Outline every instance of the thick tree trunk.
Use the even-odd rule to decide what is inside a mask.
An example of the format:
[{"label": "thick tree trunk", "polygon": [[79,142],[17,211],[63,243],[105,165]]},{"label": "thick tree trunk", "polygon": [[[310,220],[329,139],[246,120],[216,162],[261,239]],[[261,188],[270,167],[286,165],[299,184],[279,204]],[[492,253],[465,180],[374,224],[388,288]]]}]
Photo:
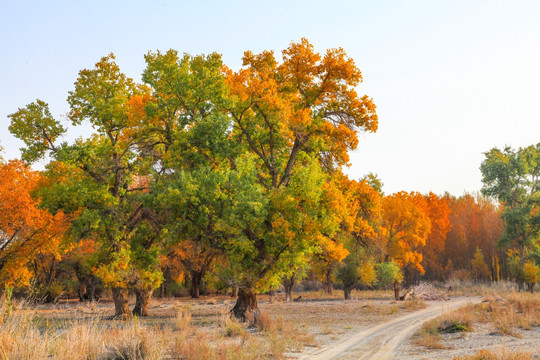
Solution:
[{"label": "thick tree trunk", "polygon": [[238,295],[238,286],[234,286],[232,289],[231,294],[230,296],[234,298],[236,298]]},{"label": "thick tree trunk", "polygon": [[248,312],[254,313],[258,313],[258,307],[257,300],[255,292],[251,289],[241,288],[239,291],[237,301],[235,305],[231,311],[231,314],[235,316],[239,321],[244,322],[246,321],[246,316]]},{"label": "thick tree trunk", "polygon": [[284,290],[285,288],[286,301],[290,301],[292,298],[292,293],[294,289],[295,283],[295,274],[294,274],[289,278],[284,277],[283,282]]},{"label": "thick tree trunk", "polygon": [[345,285],[344,286],[344,299],[346,300],[350,300],[351,296],[352,289],[354,288],[354,284],[347,284]]},{"label": "thick tree trunk", "polygon": [[395,300],[400,300],[400,283],[396,282],[394,284],[394,292]]},{"label": "thick tree trunk", "polygon": [[191,271],[191,297],[194,298],[199,298],[200,296],[200,288],[202,283],[203,273],[204,272],[196,271]]},{"label": "thick tree trunk", "polygon": [[125,288],[120,288],[116,287],[112,288],[113,298],[115,306],[115,313],[114,317],[119,318],[128,319],[132,317],[129,307],[128,290]]},{"label": "thick tree trunk", "polygon": [[135,289],[136,301],[135,306],[133,310],[133,315],[142,316],[148,316],[148,306],[153,290],[146,288],[141,288],[139,289]]}]

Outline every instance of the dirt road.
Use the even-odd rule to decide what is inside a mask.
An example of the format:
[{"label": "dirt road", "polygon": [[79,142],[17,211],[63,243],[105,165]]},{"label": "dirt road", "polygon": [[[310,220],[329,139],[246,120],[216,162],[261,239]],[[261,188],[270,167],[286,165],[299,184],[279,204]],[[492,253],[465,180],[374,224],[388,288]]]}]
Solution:
[{"label": "dirt road", "polygon": [[400,345],[407,341],[422,324],[448,311],[473,302],[478,302],[480,298],[468,298],[464,299],[456,299],[445,302],[440,302],[430,305],[424,309],[380,324],[361,331],[338,343],[329,347],[323,348],[312,354],[306,354],[299,359],[321,360],[338,359],[376,359],[381,360],[398,358]]}]

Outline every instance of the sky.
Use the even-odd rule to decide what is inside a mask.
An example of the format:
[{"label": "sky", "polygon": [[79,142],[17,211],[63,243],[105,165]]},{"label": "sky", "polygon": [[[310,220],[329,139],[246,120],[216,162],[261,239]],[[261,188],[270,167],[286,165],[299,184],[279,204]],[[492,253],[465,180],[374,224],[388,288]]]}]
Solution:
[{"label": "sky", "polygon": [[[358,147],[351,155],[350,167],[346,171],[351,178],[359,178],[370,172],[378,174],[387,194],[402,190],[409,191],[460,194],[479,191],[482,185],[479,167],[484,157],[483,153],[494,147],[525,147],[540,141],[540,1],[459,1],[318,1],[212,1],[208,0],[174,1],[50,1],[0,0],[0,142],[6,159],[19,158],[22,143],[10,135],[8,115],[38,98],[48,103],[54,116],[67,124],[67,97],[81,69],[92,68],[101,57],[113,52],[122,71],[138,82],[145,67],[144,56],[148,51],[175,49],[182,53],[197,54],[218,51],[230,68],[239,69],[244,51],[274,50],[278,54],[292,42],[306,37],[320,53],[329,48],[342,47],[362,71],[364,81],[356,91],[374,98],[379,118],[379,130],[375,133],[360,133]],[[70,129],[68,140],[88,133],[90,128]]]}]

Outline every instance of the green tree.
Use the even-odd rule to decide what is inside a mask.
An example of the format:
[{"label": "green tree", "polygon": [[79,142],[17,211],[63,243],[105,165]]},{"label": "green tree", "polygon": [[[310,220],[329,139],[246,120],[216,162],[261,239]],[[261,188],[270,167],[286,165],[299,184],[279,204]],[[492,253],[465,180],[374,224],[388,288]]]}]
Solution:
[{"label": "green tree", "polygon": [[394,260],[387,262],[383,262],[376,265],[377,282],[380,287],[385,287],[393,283],[395,294],[395,298],[399,300],[399,288],[396,289],[396,284],[399,284],[403,279],[403,274],[400,267]]},{"label": "green tree", "polygon": [[24,141],[26,146],[22,151],[26,161],[35,161],[50,153],[53,160],[47,167],[48,176],[54,180],[43,192],[47,207],[54,212],[61,210],[74,216],[71,232],[76,241],[90,236],[97,240],[100,261],[95,273],[112,289],[115,305],[115,316],[128,318],[131,314],[128,307],[128,288],[133,288],[137,296],[135,312],[145,316],[145,303],[154,287],[160,286],[161,278],[158,263],[159,246],[157,241],[161,234],[159,222],[143,204],[148,188],[144,180],[153,176],[152,164],[144,155],[138,145],[141,133],[131,113],[136,103],[148,90],[121,73],[113,54],[101,59],[93,69],[80,71],[74,90],[69,93],[68,102],[70,106],[69,118],[75,127],[87,121],[96,131],[87,138],[79,138],[72,144],[57,144],[57,140],[65,131],[58,121],[53,119],[46,104],[40,101],[33,103],[11,115],[11,130],[14,135]]},{"label": "green tree", "polygon": [[155,182],[152,191],[154,199],[151,207],[160,213],[166,214],[167,247],[176,249],[177,260],[181,262],[190,275],[192,297],[198,297],[202,281],[218,257],[223,256],[226,244],[236,233],[229,225],[234,201],[249,201],[249,196],[240,197],[240,193],[249,189],[250,185],[238,183],[248,181],[249,177],[241,178],[245,169],[239,155],[237,142],[231,138],[231,120],[222,110],[227,100],[227,92],[221,57],[217,54],[179,57],[177,51],[170,50],[164,53],[159,52],[146,54],[147,67],[143,73],[143,81],[152,88],[152,97],[142,105],[141,127],[145,128],[145,148],[153,154],[156,168],[161,169],[161,183]]},{"label": "green tree", "polygon": [[502,216],[506,226],[499,244],[508,248],[517,247],[519,253],[520,267],[523,267],[528,259],[537,260],[536,264],[540,265],[538,253],[540,246],[540,185],[539,181],[540,175],[540,143],[524,148],[514,149],[507,147],[502,150],[495,148],[484,154],[486,158],[482,163],[480,168],[483,176],[483,183],[482,194],[497,198],[503,206]]}]

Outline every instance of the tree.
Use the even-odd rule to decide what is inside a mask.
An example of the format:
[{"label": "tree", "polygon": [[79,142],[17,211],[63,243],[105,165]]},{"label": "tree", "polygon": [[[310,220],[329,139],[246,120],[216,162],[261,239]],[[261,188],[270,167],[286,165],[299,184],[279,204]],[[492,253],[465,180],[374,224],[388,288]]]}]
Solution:
[{"label": "tree", "polygon": [[[429,209],[424,199],[421,194],[415,193],[398,192],[394,194],[384,197],[382,201],[382,228],[381,235],[385,242],[386,258],[387,261],[392,260],[402,268],[410,266],[423,274],[424,270],[421,264],[423,258],[421,251],[426,242],[431,230],[431,222],[429,216]],[[395,282],[394,287],[396,300],[399,300],[400,282]]]},{"label": "tree", "polygon": [[47,194],[47,206],[53,213],[61,210],[74,216],[70,234],[77,240],[91,236],[97,241],[100,263],[95,272],[112,291],[115,303],[115,316],[128,318],[131,314],[128,307],[128,288],[133,287],[137,296],[135,310],[143,315],[148,295],[161,281],[158,262],[159,248],[157,244],[161,234],[159,220],[144,205],[146,186],[133,186],[141,178],[145,179],[153,173],[152,164],[138,146],[141,133],[137,121],[136,106],[149,91],[121,73],[112,54],[101,59],[92,70],[82,70],[68,98],[70,109],[68,116],[74,126],[87,122],[97,131],[86,139],[80,138],[70,145],[66,143],[58,144],[57,140],[66,130],[51,116],[46,103],[39,100],[10,115],[11,121],[10,129],[13,134],[25,142],[26,146],[22,151],[24,160],[35,161],[48,154],[54,159],[47,167],[48,176],[59,181],[54,182],[43,192]]},{"label": "tree", "polygon": [[530,260],[522,261],[521,260],[520,252],[514,249],[510,249],[508,252],[508,262],[511,273],[518,285],[519,292],[523,289],[523,284],[527,284],[528,289],[531,293],[534,292],[534,286],[536,282],[540,281],[540,266],[537,265]]},{"label": "tree", "polygon": [[293,43],[283,51],[283,61],[279,63],[272,52],[266,51],[256,55],[248,51],[244,55],[243,61],[244,67],[237,72],[228,71],[227,80],[233,101],[227,110],[233,121],[233,136],[242,145],[254,166],[256,187],[265,200],[264,211],[259,214],[261,221],[239,223],[242,236],[240,242],[227,252],[239,258],[245,276],[233,313],[242,319],[246,311],[257,310],[256,292],[273,286],[281,276],[282,272],[303,257],[304,253],[318,246],[318,242],[326,235],[331,237],[339,224],[325,223],[326,211],[320,202],[327,174],[339,168],[348,162],[347,150],[355,148],[357,141],[357,130],[376,131],[377,125],[374,103],[367,96],[359,97],[354,89],[362,79],[360,71],[341,49],[331,49],[323,56],[315,52],[307,40],[303,39],[297,43]]},{"label": "tree", "polygon": [[150,53],[145,56],[147,67],[143,74],[143,79],[153,90],[152,97],[144,106],[141,127],[146,127],[144,147],[154,158],[155,166],[160,168],[162,181],[152,187],[153,202],[151,206],[155,211],[166,214],[167,247],[174,252],[176,260],[180,261],[190,276],[192,297],[198,297],[203,278],[212,267],[217,258],[223,256],[223,244],[231,234],[225,220],[236,193],[231,187],[230,176],[235,171],[237,143],[230,138],[230,120],[220,109],[224,105],[226,92],[222,61],[218,54],[179,57],[176,51],[170,50],[165,53]]},{"label": "tree", "polygon": [[[481,250],[490,271],[490,277],[496,281],[507,274],[505,252],[497,247],[497,243],[503,233],[503,225],[500,215],[500,208],[491,200],[479,195],[464,194],[458,198],[446,194],[445,200],[450,210],[449,216],[451,228],[447,235],[443,251],[438,261],[441,265],[451,262],[453,270],[469,271],[471,262],[477,248]],[[427,271],[426,276],[432,275]]]},{"label": "tree", "polygon": [[394,284],[399,284],[403,279],[403,275],[400,267],[397,263],[393,261],[384,262],[380,263],[375,266],[376,270],[378,285],[382,287],[387,286],[392,284],[394,287],[394,291],[395,299],[399,301],[399,288]]},{"label": "tree", "polygon": [[342,283],[344,287],[344,296],[345,300],[349,300],[353,289],[357,284],[370,285],[374,283],[376,279],[376,274],[373,261],[365,255],[363,249],[361,248],[352,253],[339,265],[337,277]]},{"label": "tree", "polygon": [[477,248],[474,257],[471,261],[471,268],[472,276],[477,280],[481,280],[485,281],[489,280],[490,273],[488,266],[484,260],[484,256],[481,249]]},{"label": "tree", "polygon": [[484,154],[486,158],[481,164],[482,180],[484,184],[482,191],[484,195],[496,197],[501,203],[503,207],[502,216],[506,225],[500,244],[507,247],[516,246],[520,253],[519,257],[521,268],[525,265],[527,253],[532,254],[540,245],[540,224],[538,217],[540,206],[539,178],[540,174],[540,143],[516,150],[507,147],[502,150],[495,148]]},{"label": "tree", "polygon": [[54,215],[40,207],[41,199],[32,197],[43,179],[37,171],[33,171],[21,161],[13,160],[6,163],[0,162],[0,221],[0,285],[9,286],[15,286],[28,285],[33,273],[30,265],[40,252],[60,256],[60,245],[69,222],[69,218],[60,211]]},{"label": "tree", "polygon": [[[381,257],[383,245],[378,236],[381,212],[381,202],[380,187],[374,189],[366,180],[358,181],[350,180],[343,175],[340,184],[342,191],[346,199],[345,203],[347,208],[343,213],[345,218],[342,224],[346,247],[350,254],[338,269],[338,277],[344,285],[344,298],[349,300],[352,289],[359,283],[366,285],[372,284],[375,280],[374,259]],[[376,180],[375,176],[371,175],[369,179]]]},{"label": "tree", "polygon": [[442,260],[448,232],[451,230],[450,213],[450,209],[445,198],[430,193],[424,197],[429,210],[429,216],[431,224],[431,230],[426,240],[426,244],[422,249],[423,266],[427,274],[432,278],[443,281],[445,273],[444,264]]}]

